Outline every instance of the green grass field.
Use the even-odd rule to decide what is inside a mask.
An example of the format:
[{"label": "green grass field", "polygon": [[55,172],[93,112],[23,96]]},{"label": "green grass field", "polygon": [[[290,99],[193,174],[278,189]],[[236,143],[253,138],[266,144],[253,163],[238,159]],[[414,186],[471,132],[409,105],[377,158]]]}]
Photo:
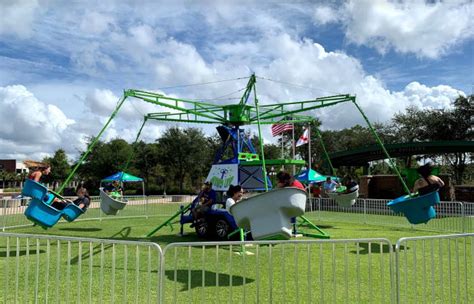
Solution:
[{"label": "green grass field", "polygon": [[[436,232],[378,225],[356,224],[358,215],[325,212],[321,214],[307,214],[308,218],[331,235],[331,240],[342,240],[338,242],[321,242],[303,238],[282,244],[262,244],[243,248],[238,245],[220,245],[204,246],[189,227],[185,227],[186,237],[178,236],[179,224],[173,231],[167,226],[150,238],[143,237],[168,217],[132,218],[97,221],[93,220],[58,224],[48,231],[37,227],[16,228],[7,232],[107,239],[118,241],[156,242],[163,249],[169,245],[164,254],[163,279],[161,286],[159,277],[160,257],[156,248],[141,243],[137,245],[34,239],[0,237],[0,275],[3,280],[0,299],[6,303],[31,301],[36,297],[39,301],[92,302],[157,302],[161,287],[164,303],[212,302],[281,303],[348,303],[384,303],[394,299],[394,259],[389,244],[382,241],[341,241],[347,239],[386,238],[394,245],[399,238],[441,234]],[[474,247],[472,239],[409,243],[403,247],[400,263],[401,300],[405,303],[417,303],[424,295],[428,302],[446,302],[450,301],[469,302],[474,299],[474,292],[470,287],[474,281]],[[373,215],[375,223],[389,221],[388,217]],[[194,242],[194,246],[182,245],[183,242]]]}]

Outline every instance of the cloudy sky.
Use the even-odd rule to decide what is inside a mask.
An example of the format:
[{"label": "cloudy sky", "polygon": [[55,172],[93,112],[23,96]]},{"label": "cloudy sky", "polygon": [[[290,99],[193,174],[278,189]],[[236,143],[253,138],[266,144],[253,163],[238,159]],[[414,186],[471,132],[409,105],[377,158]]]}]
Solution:
[{"label": "cloudy sky", "polygon": [[[309,99],[341,93],[354,94],[372,122],[384,122],[410,105],[426,108],[448,108],[457,96],[472,93],[474,69],[473,47],[474,29],[474,5],[472,0],[420,1],[415,0],[293,1],[216,1],[104,1],[0,0],[0,158],[39,159],[63,147],[73,160],[88,137],[97,135],[125,89],[131,88],[157,91],[173,96],[196,99],[210,99],[226,95],[215,103],[236,103],[248,79],[216,83],[208,86],[180,86],[248,77],[252,72],[261,77],[256,84],[261,103]],[[161,110],[138,100],[129,99],[104,136],[106,140],[119,137],[133,142],[145,113]],[[364,123],[351,104],[346,104],[311,113],[322,120],[324,129],[338,129]],[[143,140],[152,141],[168,126],[161,124],[149,124],[143,130]],[[271,141],[269,130],[265,130],[265,141]],[[204,132],[213,133],[212,128],[206,126]]]}]

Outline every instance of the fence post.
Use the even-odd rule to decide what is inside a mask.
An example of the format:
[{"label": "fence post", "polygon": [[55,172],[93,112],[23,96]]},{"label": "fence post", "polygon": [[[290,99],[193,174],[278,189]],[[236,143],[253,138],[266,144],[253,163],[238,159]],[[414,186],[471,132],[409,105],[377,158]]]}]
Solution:
[{"label": "fence post", "polygon": [[364,218],[364,224],[367,224],[367,201],[364,197],[363,202]]},{"label": "fence post", "polygon": [[462,224],[462,233],[466,233],[466,225],[467,217],[465,211],[465,207],[463,203],[464,202],[459,202],[461,206],[461,210]]},{"label": "fence post", "polygon": [[99,196],[99,220],[101,223],[102,219],[102,210],[101,205],[102,201]]},{"label": "fence post", "polygon": [[319,219],[317,220],[321,221],[322,219],[321,211],[322,199],[320,198],[317,199],[318,211],[319,211],[318,213]]},{"label": "fence post", "polygon": [[145,202],[145,212],[147,220],[148,218],[148,208],[149,210],[148,205],[148,196],[145,196],[144,194]]},{"label": "fence post", "polygon": [[2,204],[1,208],[2,206],[2,214],[3,220],[2,231],[5,231],[6,223],[6,200],[2,199],[3,204]]},{"label": "fence post", "polygon": [[400,302],[400,275],[399,271],[400,265],[399,259],[400,247],[400,240],[398,240],[395,246],[395,265],[394,269],[395,273],[395,299],[397,304],[401,303]]}]

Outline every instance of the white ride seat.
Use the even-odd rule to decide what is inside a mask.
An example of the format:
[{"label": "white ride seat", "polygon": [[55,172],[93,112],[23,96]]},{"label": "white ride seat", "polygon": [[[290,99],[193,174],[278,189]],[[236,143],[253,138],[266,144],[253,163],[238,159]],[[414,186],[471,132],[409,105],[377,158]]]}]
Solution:
[{"label": "white ride seat", "polygon": [[127,202],[121,200],[115,199],[110,196],[100,188],[100,197],[101,201],[100,205],[101,209],[105,214],[110,215],[116,215],[118,211],[124,208],[127,204]]},{"label": "white ride seat", "polygon": [[289,187],[274,190],[256,195],[250,198],[244,199],[230,207],[230,212],[233,216],[238,226],[246,230],[251,231],[253,239],[257,240],[262,239],[287,239],[291,238],[292,230],[291,218],[299,216],[304,214],[307,197],[306,192],[297,188]]}]

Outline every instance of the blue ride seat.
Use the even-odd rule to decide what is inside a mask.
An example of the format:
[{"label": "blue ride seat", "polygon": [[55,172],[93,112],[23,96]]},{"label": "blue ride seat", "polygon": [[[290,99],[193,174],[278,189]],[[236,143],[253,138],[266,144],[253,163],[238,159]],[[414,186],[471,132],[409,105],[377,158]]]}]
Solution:
[{"label": "blue ride seat", "polygon": [[415,224],[426,223],[431,219],[436,218],[436,212],[433,206],[440,203],[440,199],[438,191],[435,191],[424,195],[412,197],[407,195],[395,199],[391,201],[387,204],[395,213],[403,213],[411,224]]},{"label": "blue ride seat", "polygon": [[59,220],[63,212],[47,204],[42,200],[38,200],[37,198],[33,198],[30,202],[24,213],[27,218],[31,221],[45,229],[49,228],[55,225]]},{"label": "blue ride seat", "polygon": [[45,195],[47,194],[48,190],[45,186],[33,180],[29,179],[27,179],[24,184],[24,186],[22,190],[22,195],[25,196],[31,197],[38,200],[42,201]]},{"label": "blue ride seat", "polygon": [[78,206],[73,203],[69,203],[62,211],[62,217],[68,221],[69,222],[71,222],[78,218],[78,217],[84,213],[84,210],[82,209]]}]

